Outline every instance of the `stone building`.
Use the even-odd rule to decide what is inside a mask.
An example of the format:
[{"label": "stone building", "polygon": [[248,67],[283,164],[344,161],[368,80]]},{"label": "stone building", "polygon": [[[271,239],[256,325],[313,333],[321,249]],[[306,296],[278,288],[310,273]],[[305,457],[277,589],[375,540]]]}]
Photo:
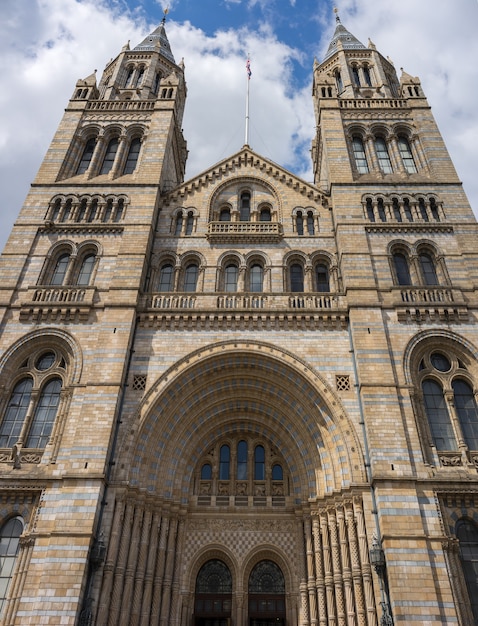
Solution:
[{"label": "stone building", "polygon": [[371,42],[364,46],[338,21],[326,58],[313,66],[313,100],[318,128],[312,144],[314,184],[306,182],[246,146],[185,183],[187,148],[181,129],[186,97],[184,66],[175,62],[163,23],[133,50],[127,45],[106,67],[98,84],[94,75],[78,82],[1,258],[0,447],[0,620],[3,625],[188,626],[346,626],[478,624],[478,420],[477,225],[418,78],[396,70]]}]

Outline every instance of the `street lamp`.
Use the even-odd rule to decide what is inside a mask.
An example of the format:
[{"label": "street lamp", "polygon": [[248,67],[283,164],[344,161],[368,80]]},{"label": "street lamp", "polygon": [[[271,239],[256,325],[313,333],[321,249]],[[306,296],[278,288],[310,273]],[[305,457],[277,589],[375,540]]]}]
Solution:
[{"label": "street lamp", "polygon": [[380,586],[382,614],[380,621],[380,626],[393,626],[393,620],[391,615],[389,603],[388,599],[386,575],[386,564],[384,551],[378,541],[377,537],[374,534],[372,542],[372,546],[369,552],[370,557],[370,561],[376,572],[379,578]]}]

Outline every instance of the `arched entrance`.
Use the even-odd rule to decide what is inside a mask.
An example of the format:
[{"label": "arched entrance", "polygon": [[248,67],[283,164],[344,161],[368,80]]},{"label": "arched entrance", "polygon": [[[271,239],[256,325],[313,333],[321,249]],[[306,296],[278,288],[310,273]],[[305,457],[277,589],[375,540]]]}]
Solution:
[{"label": "arched entrance", "polygon": [[274,562],[267,560],[262,560],[253,569],[249,577],[248,592],[248,602],[249,626],[285,626],[285,617],[286,613],[285,600],[285,583],[283,574],[281,570]]},{"label": "arched entrance", "polygon": [[228,567],[224,562],[216,559],[207,562],[202,566],[197,576],[195,591],[194,616],[194,622],[195,626],[228,626],[230,623],[232,599],[232,577]]}]

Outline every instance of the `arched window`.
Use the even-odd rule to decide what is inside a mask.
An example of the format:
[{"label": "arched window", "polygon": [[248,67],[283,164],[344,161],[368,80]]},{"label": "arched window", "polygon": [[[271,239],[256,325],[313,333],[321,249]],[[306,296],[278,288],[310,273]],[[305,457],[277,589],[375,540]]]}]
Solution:
[{"label": "arched window", "polygon": [[91,253],[86,255],[82,261],[78,275],[77,281],[77,285],[89,285],[94,267],[96,259],[96,255]]},{"label": "arched window", "polygon": [[271,220],[271,212],[269,207],[262,207],[260,211],[260,215],[259,217],[261,222],[270,222]]},{"label": "arched window", "polygon": [[60,213],[61,207],[61,198],[57,198],[55,201],[53,208],[51,211],[51,218],[50,218],[54,223],[58,218]]},{"label": "arched window", "polygon": [[221,209],[219,217],[219,221],[224,222],[230,222],[231,220],[231,213],[230,209],[226,207]]},{"label": "arched window", "polygon": [[175,234],[176,236],[180,236],[182,232],[183,218],[183,216],[181,212],[177,214],[177,215],[175,227]]},{"label": "arched window", "polygon": [[362,138],[356,135],[352,139],[352,144],[354,157],[357,170],[360,174],[368,173],[369,169],[364,146]]},{"label": "arched window", "polygon": [[240,221],[250,221],[250,206],[251,196],[250,192],[241,192],[240,201]]},{"label": "arched window", "polygon": [[157,72],[155,76],[154,83],[153,82],[152,92],[157,95],[159,88],[161,76],[159,72]]},{"label": "arched window", "polygon": [[191,235],[193,231],[194,223],[194,216],[193,212],[188,212],[186,222],[186,230],[185,234],[187,235]]},{"label": "arched window", "polygon": [[31,378],[25,378],[18,382],[15,386],[9,400],[3,420],[0,427],[0,448],[12,448],[14,444],[18,441],[25,418],[29,407],[33,382]]},{"label": "arched window", "polygon": [[385,140],[381,137],[375,137],[375,147],[380,169],[384,173],[392,173],[393,171],[391,162],[387,147]]},{"label": "arched window", "polygon": [[428,419],[433,440],[437,450],[456,450],[457,446],[455,437],[448,410],[446,405],[442,387],[438,382],[430,379],[425,379],[422,384],[423,396],[426,414]]},{"label": "arched window", "polygon": [[50,284],[56,286],[63,285],[66,275],[70,260],[70,253],[64,253],[59,256],[57,260],[51,276]]},{"label": "arched window", "polygon": [[393,254],[393,259],[395,270],[396,278],[399,285],[411,285],[411,277],[409,268],[408,261],[404,254],[398,252]]},{"label": "arched window", "polygon": [[96,143],[96,138],[90,138],[87,142],[83,151],[83,153],[77,169],[76,174],[82,174],[86,172],[91,162],[93,155]]},{"label": "arched window", "polygon": [[478,570],[478,531],[476,525],[471,521],[466,519],[462,519],[457,521],[455,532],[459,542],[463,571],[468,591],[468,593],[475,624],[478,624],[478,578],[477,574]]},{"label": "arched window", "polygon": [[385,211],[383,198],[378,198],[377,203],[377,205],[379,217],[382,222],[386,222],[386,215]]},{"label": "arched window", "polygon": [[20,545],[19,540],[24,528],[23,520],[19,515],[10,519],[4,523],[0,530],[0,615],[7,597],[8,588],[12,577],[15,564]]},{"label": "arched window", "polygon": [[255,447],[254,454],[254,480],[265,480],[265,451],[263,445],[259,445]]},{"label": "arched window", "polygon": [[206,626],[229,624],[232,610],[232,577],[229,569],[225,563],[219,560],[215,559],[207,562],[202,566],[197,576],[195,590],[194,606],[195,624]]},{"label": "arched window", "polygon": [[373,207],[373,202],[371,198],[367,198],[366,201],[366,207],[367,215],[368,219],[372,222],[375,222],[375,215]]},{"label": "arched window", "polygon": [[272,468],[272,480],[278,481],[282,481],[283,479],[283,470],[281,465],[279,464],[274,464]]},{"label": "arched window", "polygon": [[423,252],[419,254],[419,259],[422,276],[425,285],[437,285],[439,284],[435,266],[434,261],[432,257],[429,253]]},{"label": "arched window", "polygon": [[283,574],[279,567],[272,561],[265,560],[256,564],[250,575],[248,586],[249,597],[248,610],[250,619],[252,624],[268,624],[272,623],[271,615],[274,617],[274,622],[278,624],[285,624],[285,583]]},{"label": "arched window", "polygon": [[119,142],[118,138],[114,138],[109,141],[103,161],[103,163],[100,172],[101,175],[107,174],[111,171],[116,155],[118,148]]},{"label": "arched window", "polygon": [[304,292],[304,277],[303,268],[300,263],[293,263],[290,267],[290,288],[291,292]]},{"label": "arched window", "polygon": [[109,222],[111,218],[113,210],[113,199],[109,198],[111,199],[108,199],[102,221],[105,223]]},{"label": "arched window", "polygon": [[211,464],[207,463],[202,466],[201,471],[201,480],[211,480],[212,476],[212,469]]},{"label": "arched window", "polygon": [[161,267],[160,272],[159,282],[158,289],[159,292],[171,292],[173,289],[173,279],[174,273],[173,264],[167,263]]},{"label": "arched window", "polygon": [[403,136],[398,136],[398,145],[399,151],[405,170],[409,173],[416,173],[417,171],[410,145],[407,138]]},{"label": "arched window", "polygon": [[263,268],[259,263],[255,263],[250,267],[249,278],[249,291],[254,293],[258,293],[263,291]]},{"label": "arched window", "polygon": [[141,147],[141,139],[137,137],[131,141],[127,157],[123,171],[124,175],[133,173],[136,167],[138,160]]},{"label": "arched window", "polygon": [[94,221],[95,220],[98,209],[98,199],[94,198],[91,204],[88,214],[87,222],[90,223]]},{"label": "arched window", "polygon": [[394,217],[397,221],[398,222],[402,222],[402,218],[398,199],[393,197],[392,202],[392,208]]},{"label": "arched window", "polygon": [[84,221],[86,215],[87,205],[87,199],[83,198],[81,201],[79,209],[76,218],[75,222],[80,222]]},{"label": "arched window", "polygon": [[247,479],[247,463],[248,451],[247,442],[243,440],[238,442],[237,449],[237,465],[236,478],[239,480],[243,480]]},{"label": "arched window", "polygon": [[31,424],[26,442],[26,448],[44,448],[49,440],[59,404],[61,387],[61,379],[55,378],[46,383],[41,392]]},{"label": "arched window", "polygon": [[436,203],[435,198],[431,197],[429,201],[430,203],[430,208],[432,215],[433,219],[436,221],[440,221],[440,218],[438,208]]},{"label": "arched window", "polygon": [[318,292],[330,292],[330,286],[328,266],[324,263],[318,263],[316,266],[316,288]]},{"label": "arched window", "polygon": [[228,445],[222,445],[220,451],[219,474],[219,480],[229,480],[230,472],[230,449]]},{"label": "arched window", "polygon": [[128,73],[125,82],[125,88],[129,87],[132,83],[132,81],[134,73],[134,69],[135,68],[131,67],[128,69]]},{"label": "arched window", "polygon": [[405,198],[403,203],[405,215],[408,221],[412,222],[413,221],[413,217],[410,205],[410,202],[408,198]]},{"label": "arched window", "polygon": [[465,381],[461,379],[455,379],[452,383],[452,387],[454,394],[454,402],[463,436],[469,449],[474,451],[478,450],[478,410],[473,391],[469,384]]},{"label": "arched window", "polygon": [[356,65],[353,65],[352,68],[352,74],[355,85],[359,87],[361,86],[360,78],[359,69]]},{"label": "arched window", "polygon": [[314,235],[315,233],[314,215],[310,210],[307,214],[307,230],[309,235]]},{"label": "arched window", "polygon": [[343,91],[343,84],[341,74],[339,70],[336,70],[335,75],[336,84],[337,90],[339,94]]},{"label": "arched window", "polygon": [[372,86],[372,83],[370,71],[368,67],[369,66],[364,66],[363,69],[363,73],[366,85],[370,87]]},{"label": "arched window", "polygon": [[114,218],[114,222],[118,223],[122,219],[124,211],[124,204],[125,202],[123,198],[120,198],[117,203],[117,205]]},{"label": "arched window", "polygon": [[184,281],[184,292],[196,292],[198,273],[198,264],[192,263],[187,266],[185,270]]},{"label": "arched window", "polygon": [[237,291],[238,269],[237,265],[233,264],[229,264],[225,267],[224,274],[224,288],[226,292],[233,292]]},{"label": "arched window", "polygon": [[303,215],[301,211],[298,211],[296,215],[296,230],[298,235],[301,236],[304,234],[303,225]]},{"label": "arched window", "polygon": [[141,85],[143,79],[144,73],[144,67],[140,67],[139,71],[136,78],[136,82],[135,86],[138,87]]}]

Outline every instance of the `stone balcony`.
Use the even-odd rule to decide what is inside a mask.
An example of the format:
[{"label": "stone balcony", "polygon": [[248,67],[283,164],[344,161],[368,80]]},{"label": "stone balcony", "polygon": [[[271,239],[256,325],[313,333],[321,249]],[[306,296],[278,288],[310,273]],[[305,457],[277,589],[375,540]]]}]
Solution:
[{"label": "stone balcony", "polygon": [[278,222],[234,222],[218,221],[208,223],[208,230],[206,235],[209,241],[216,243],[226,242],[225,243],[237,242],[254,241],[254,243],[265,242],[277,242],[283,238],[283,231],[282,224]]},{"label": "stone balcony", "polygon": [[20,295],[21,306],[20,315],[20,321],[83,321],[87,320],[95,299],[96,288],[85,286],[37,286],[29,288],[26,292]]}]

